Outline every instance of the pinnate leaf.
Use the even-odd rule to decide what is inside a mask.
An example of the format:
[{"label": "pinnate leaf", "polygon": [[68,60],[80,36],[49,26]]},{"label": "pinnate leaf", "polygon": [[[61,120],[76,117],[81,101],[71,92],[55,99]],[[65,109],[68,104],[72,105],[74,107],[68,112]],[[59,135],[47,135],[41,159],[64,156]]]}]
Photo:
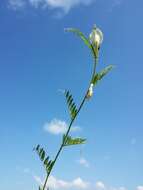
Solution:
[{"label": "pinnate leaf", "polygon": [[110,65],[106,67],[98,73],[97,72],[93,78],[92,82],[95,86],[97,83],[97,82],[101,80],[108,72],[112,70],[114,66],[112,65]]},{"label": "pinnate leaf", "polygon": [[94,47],[93,46],[90,42],[88,38],[86,38],[86,37],[79,29],[71,28],[66,28],[65,31],[70,32],[72,32],[82,39],[82,40],[85,44],[91,51],[95,59],[97,56],[97,55]]},{"label": "pinnate leaf", "polygon": [[42,161],[45,168],[48,174],[51,169],[54,163],[54,161],[50,160],[48,155],[47,157],[46,154],[46,153],[43,148],[40,147],[40,145],[37,145],[37,147],[33,149],[37,152],[37,153],[41,161]]},{"label": "pinnate leaf", "polygon": [[77,112],[76,104],[74,103],[73,98],[69,91],[65,91],[65,95],[67,104],[69,109],[70,115],[72,119],[76,116]]},{"label": "pinnate leaf", "polygon": [[72,138],[71,136],[67,136],[67,138],[64,134],[63,137],[63,145],[66,146],[75,145],[84,144],[86,141],[86,139],[80,138]]},{"label": "pinnate leaf", "polygon": [[73,28],[66,28],[65,31],[69,32],[73,32],[74,33],[83,40],[84,43],[91,49],[92,49],[91,45],[89,41],[81,31],[77,29]]}]

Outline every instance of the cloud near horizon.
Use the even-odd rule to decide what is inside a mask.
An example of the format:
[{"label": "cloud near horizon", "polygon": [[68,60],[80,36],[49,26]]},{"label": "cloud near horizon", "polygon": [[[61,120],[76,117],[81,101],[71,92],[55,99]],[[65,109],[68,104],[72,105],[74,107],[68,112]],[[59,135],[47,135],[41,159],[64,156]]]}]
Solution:
[{"label": "cloud near horizon", "polygon": [[[59,179],[55,178],[57,177],[51,176],[50,175],[49,180],[47,184],[48,187],[55,190],[56,189],[71,189],[69,188],[78,189],[86,189],[88,188],[90,184],[87,182],[83,180],[79,177],[71,181],[67,181]],[[33,176],[35,180],[39,185],[43,185],[43,182],[41,178],[37,176]]]},{"label": "cloud near horizon", "polygon": [[[91,190],[89,189],[98,190],[128,190],[127,188],[122,186],[118,187],[108,186],[102,181],[97,181],[94,183],[89,182],[84,180],[80,177],[75,178],[74,180],[68,181],[61,179],[59,179],[53,176],[50,176],[49,179],[47,186],[48,187],[54,190],[59,190],[64,189],[68,190],[72,189],[83,190]],[[43,181],[39,176],[33,175],[34,180],[39,184],[37,185],[43,185]],[[143,186],[137,186],[135,190],[143,190]]]},{"label": "cloud near horizon", "polygon": [[82,5],[83,6],[88,6],[97,0],[8,0],[8,4],[11,9],[15,10],[19,9],[18,10],[25,7],[26,6],[30,6],[34,8],[40,8],[44,9],[48,8],[53,9],[60,9],[64,11],[66,13],[67,13],[74,7]]}]

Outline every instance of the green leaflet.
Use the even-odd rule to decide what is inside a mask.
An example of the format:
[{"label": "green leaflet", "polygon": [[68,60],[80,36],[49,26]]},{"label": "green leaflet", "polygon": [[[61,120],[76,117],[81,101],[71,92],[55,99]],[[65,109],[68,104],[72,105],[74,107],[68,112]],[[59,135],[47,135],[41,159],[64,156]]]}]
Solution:
[{"label": "green leaflet", "polygon": [[70,113],[72,119],[76,116],[77,112],[77,109],[75,104],[73,100],[73,98],[69,91],[65,91],[65,95],[67,103]]},{"label": "green leaflet", "polygon": [[45,168],[48,174],[51,169],[54,163],[54,161],[50,160],[48,155],[47,157],[46,154],[43,148],[40,147],[40,145],[37,145],[37,147],[33,149],[37,152],[37,153],[41,161],[42,161]]},{"label": "green leaflet", "polygon": [[78,138],[72,138],[71,136],[67,136],[67,138],[64,134],[63,137],[63,145],[66,146],[75,145],[84,144],[86,141],[86,139]]},{"label": "green leaflet", "polygon": [[97,82],[101,80],[108,72],[112,70],[114,66],[112,65],[110,65],[106,67],[98,73],[94,75],[96,76],[94,76],[92,82],[95,86],[97,83]]},{"label": "green leaflet", "polygon": [[93,46],[90,42],[88,38],[86,38],[84,34],[79,30],[74,28],[68,28],[64,30],[68,32],[73,32],[74,33],[79,37],[82,39],[85,44],[86,45],[87,45],[90,50],[91,50],[94,57],[95,59],[97,56],[95,50]]},{"label": "green leaflet", "polygon": [[73,32],[74,33],[81,38],[86,45],[91,49],[92,49],[91,45],[89,41],[81,31],[77,29],[73,28],[66,28],[65,31],[69,32]]}]

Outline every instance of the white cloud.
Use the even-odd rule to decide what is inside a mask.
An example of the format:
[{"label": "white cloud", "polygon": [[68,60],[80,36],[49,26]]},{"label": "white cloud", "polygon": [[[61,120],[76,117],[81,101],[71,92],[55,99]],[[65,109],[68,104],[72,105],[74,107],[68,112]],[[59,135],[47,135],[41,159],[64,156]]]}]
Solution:
[{"label": "white cloud", "polygon": [[90,4],[92,1],[93,0],[47,0],[44,2],[48,3],[46,4],[52,8],[59,8],[63,9],[66,13],[72,8],[79,5],[86,5],[86,6]]},{"label": "white cloud", "polygon": [[[48,187],[54,190],[59,190],[63,189],[70,190],[74,189],[81,190],[86,190],[90,189],[97,190],[127,190],[127,188],[122,186],[120,187],[107,186],[107,185],[103,183],[105,182],[99,181],[98,181],[95,183],[96,184],[92,183],[85,181],[80,177],[79,177],[75,179],[70,181],[67,181],[60,179],[55,178],[57,177],[51,176],[50,175],[47,186]],[[33,176],[35,181],[41,186],[44,183],[42,179],[38,176]],[[143,190],[143,186],[141,185],[140,185],[136,187],[136,190]]]},{"label": "white cloud", "polygon": [[105,188],[105,186],[103,182],[102,181],[98,181],[97,183],[96,181],[96,189],[99,190],[104,190]]},{"label": "white cloud", "polygon": [[137,186],[137,190],[143,190],[143,186]]},{"label": "white cloud", "polygon": [[72,185],[74,188],[83,189],[85,189],[89,187],[89,183],[84,181],[79,177],[80,178],[78,178],[74,180],[73,179]]},{"label": "white cloud", "polygon": [[[51,122],[47,123],[45,123],[43,129],[44,127],[44,130],[50,133],[55,135],[64,134],[67,130],[68,125],[67,124],[65,121],[62,121],[57,119],[53,119]],[[75,126],[71,128],[71,131],[76,132],[74,131],[79,131],[80,129],[80,127],[76,126]]]},{"label": "white cloud", "polygon": [[83,166],[88,168],[89,167],[89,163],[86,159],[82,157],[82,159],[81,157],[78,161],[79,164]]},{"label": "white cloud", "polygon": [[95,185],[95,190],[128,190],[124,187],[117,187],[119,188],[115,187],[111,187],[110,185],[110,187],[106,185],[101,181],[97,181]]},{"label": "white cloud", "polygon": [[64,121],[59,120],[57,119],[53,119],[51,122],[47,123],[44,124],[44,130],[48,132],[56,135],[65,133],[67,128],[67,123]]},{"label": "white cloud", "polygon": [[43,185],[43,182],[39,176],[33,175],[34,180],[41,186]]},{"label": "white cloud", "polygon": [[95,1],[96,0],[9,0],[9,4],[12,8],[16,9],[18,8],[22,8],[25,4],[26,3],[28,4],[34,8],[49,8],[56,9],[54,8],[58,9],[56,8],[62,9],[65,13],[69,12],[70,9],[77,6],[81,5],[86,6],[90,5],[91,3]]},{"label": "white cloud", "polygon": [[[73,188],[80,189],[87,189],[89,187],[89,183],[83,180],[79,177],[75,179],[72,181],[67,181],[55,178],[54,176],[50,176],[49,179],[48,183],[47,184],[48,187],[52,189],[68,189],[72,188],[75,189]],[[36,176],[33,176],[35,180],[39,185],[43,185],[43,182],[40,177]]]}]

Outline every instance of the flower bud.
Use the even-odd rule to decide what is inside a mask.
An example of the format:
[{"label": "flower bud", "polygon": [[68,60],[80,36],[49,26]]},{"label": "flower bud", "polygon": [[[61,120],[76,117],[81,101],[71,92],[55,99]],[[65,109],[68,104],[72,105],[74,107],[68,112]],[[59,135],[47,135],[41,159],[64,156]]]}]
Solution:
[{"label": "flower bud", "polygon": [[93,85],[94,87],[93,83],[91,83],[86,96],[87,99],[91,98],[93,94]]},{"label": "flower bud", "polygon": [[90,41],[94,47],[96,47],[100,48],[100,46],[103,41],[103,35],[102,31],[98,28],[95,27],[97,26],[94,26],[92,31],[90,35],[89,36]]}]

